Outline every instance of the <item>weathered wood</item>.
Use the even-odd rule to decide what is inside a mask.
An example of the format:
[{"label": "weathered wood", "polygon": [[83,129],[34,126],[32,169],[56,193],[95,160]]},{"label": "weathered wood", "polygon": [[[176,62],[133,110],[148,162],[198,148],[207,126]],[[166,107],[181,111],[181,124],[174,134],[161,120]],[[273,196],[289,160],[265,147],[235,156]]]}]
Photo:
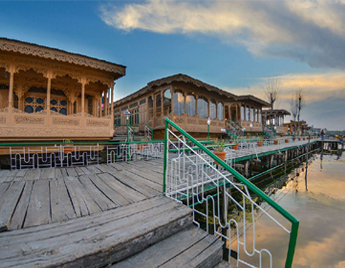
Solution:
[{"label": "weathered wood", "polygon": [[[117,209],[107,211],[98,215],[91,217],[75,219],[58,225],[53,224],[44,226],[44,231],[39,228],[34,228],[18,230],[12,232],[11,236],[0,236],[1,246],[6,245],[6,252],[0,250],[0,267],[11,267],[15,265],[22,267],[42,266],[71,267],[99,267],[120,260],[129,256],[156,242],[169,236],[186,227],[191,225],[191,212],[189,208],[171,201],[149,208],[145,206],[138,210],[138,206],[141,202],[124,207],[121,212],[123,216],[118,216]],[[112,213],[112,217],[106,222],[102,220],[102,216]]]},{"label": "weathered wood", "polygon": [[75,170],[78,175],[78,176],[85,175],[85,172],[79,167],[75,167]]},{"label": "weathered wood", "polygon": [[85,174],[93,174],[93,172],[92,172],[85,167],[80,167],[80,168],[83,172]]},{"label": "weathered wood", "polygon": [[100,164],[95,166],[100,170],[105,173],[109,173],[111,174],[115,172],[115,170],[109,166],[105,164]]},{"label": "weathered wood", "polygon": [[41,169],[41,171],[40,178],[43,179],[50,179],[55,178],[55,168],[45,168]]},{"label": "weathered wood", "polygon": [[102,179],[106,184],[127,199],[131,203],[139,201],[147,198],[146,196],[138,192],[133,189],[128,187],[119,181],[114,177],[108,173],[101,173],[103,174],[98,174],[98,177]]},{"label": "weathered wood", "polygon": [[151,188],[160,193],[162,192],[162,184],[157,183],[143,176],[138,175],[140,174],[144,174],[142,173],[137,174],[131,171],[122,171],[122,173],[135,180],[139,181],[145,185],[146,185]]},{"label": "weathered wood", "polygon": [[[117,206],[121,206],[126,205],[130,203],[127,199],[118,192],[116,191],[107,184],[99,177],[97,176],[102,176],[102,174],[97,175],[95,174],[90,174],[89,177],[93,182],[93,183],[97,185],[97,186],[103,193],[108,198],[114,202]],[[121,193],[124,194],[126,193]]]},{"label": "weathered wood", "polygon": [[8,170],[0,170],[0,182],[1,184],[4,180],[5,182],[5,180],[10,173],[10,171]]},{"label": "weathered wood", "polygon": [[93,199],[98,205],[102,210],[106,210],[115,207],[115,203],[108,199],[95,185],[90,179],[91,178],[87,177],[91,175],[83,175],[79,177],[79,179],[84,186],[85,188]]},{"label": "weathered wood", "polygon": [[26,174],[25,176],[25,180],[38,180],[40,177],[41,169],[29,169]]},{"label": "weathered wood", "polygon": [[97,168],[96,165],[89,165],[84,168],[88,170],[89,170],[91,174],[95,174],[102,173],[102,171]]},{"label": "weathered wood", "polygon": [[75,212],[78,217],[83,216],[102,211],[101,210],[99,206],[98,206],[84,187],[81,183],[78,178],[74,177],[69,177],[64,178],[65,183],[69,192]]},{"label": "weathered wood", "polygon": [[[143,251],[137,254],[114,265],[110,268],[122,268],[133,267],[150,268],[159,267],[165,263],[175,258],[178,258],[178,256],[189,248],[196,244],[207,236],[207,233],[200,229],[196,227],[192,228],[189,228],[178,233],[163,240]],[[181,266],[174,266],[177,267],[183,267]]]},{"label": "weathered wood", "polygon": [[51,206],[52,222],[57,222],[66,220],[71,219],[76,217],[72,203],[67,191],[67,189],[64,180],[61,178],[54,178],[56,179],[51,179],[50,183],[51,201]]},{"label": "weathered wood", "polygon": [[35,225],[47,224],[51,222],[50,207],[50,193],[49,180],[38,180],[34,181],[33,188],[30,200],[30,203],[27,211],[27,215],[24,223],[24,227],[37,226]]},{"label": "weathered wood", "polygon": [[18,170],[12,170],[3,181],[4,182],[10,182],[14,181],[15,178],[17,173],[18,173]]},{"label": "weathered wood", "polygon": [[22,182],[14,182],[9,186],[7,190],[2,196],[0,200],[0,231],[8,230],[11,217],[16,206],[23,189],[25,182],[21,181]]},{"label": "weathered wood", "polygon": [[68,167],[70,168],[66,168],[66,171],[69,177],[78,177],[78,173],[76,172],[75,167]]},{"label": "weathered wood", "polygon": [[130,168],[128,171],[139,176],[145,177],[148,180],[152,181],[157,184],[159,185],[163,185],[163,176],[162,174],[158,174],[154,172],[153,172],[149,169],[145,169],[145,172],[140,172],[138,169]]},{"label": "weathered wood", "polygon": [[10,183],[8,182],[4,182],[6,183],[0,183],[0,199],[2,196],[6,191],[10,185]]},{"label": "weathered wood", "polygon": [[158,192],[155,190],[149,187],[142,182],[133,178],[128,176],[130,174],[129,173],[125,171],[120,171],[122,172],[118,172],[112,176],[116,177],[115,178],[127,186],[146,196],[147,197],[151,197],[157,195]]},{"label": "weathered wood", "polygon": [[33,186],[33,182],[34,181],[30,180],[29,181],[25,181],[25,184],[23,192],[16,208],[11,219],[9,227],[9,230],[13,230],[18,229],[23,227],[25,218],[30,201]]}]

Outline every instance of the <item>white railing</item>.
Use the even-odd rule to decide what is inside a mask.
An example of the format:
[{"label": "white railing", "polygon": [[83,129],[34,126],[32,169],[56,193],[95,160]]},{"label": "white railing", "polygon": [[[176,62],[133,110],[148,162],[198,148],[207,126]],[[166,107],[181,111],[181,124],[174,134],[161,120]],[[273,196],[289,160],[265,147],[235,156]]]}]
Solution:
[{"label": "white railing", "polygon": [[152,138],[152,131],[150,127],[148,127],[145,123],[145,127],[144,130],[145,136],[147,140],[151,140]]},{"label": "white railing", "polygon": [[[226,245],[229,250],[228,255],[229,262],[237,267],[241,264],[249,267],[261,267],[265,261],[271,268],[273,264],[271,252],[264,248],[259,248],[255,240],[256,235],[255,230],[255,216],[259,213],[264,214],[276,224],[285,232],[290,235],[291,231],[283,224],[272,216],[258,204],[253,199],[246,185],[242,183],[235,183],[232,174],[225,169],[215,165],[214,159],[205,151],[200,149],[196,150],[186,142],[185,136],[178,136],[166,127],[167,134],[166,135],[167,142],[165,164],[165,192],[166,196],[180,202],[184,202],[193,209],[193,222],[199,226],[205,225],[207,231],[226,241]],[[254,143],[245,143],[244,141],[238,151],[242,151],[256,149]],[[260,262],[256,266],[252,263],[248,262],[247,257],[254,259],[258,258]],[[252,236],[249,238],[248,228],[252,229]],[[231,151],[230,159],[232,159],[234,150],[226,149]],[[231,260],[232,255],[236,256],[235,261]],[[231,214],[228,207],[231,203]],[[172,136],[174,140],[167,138]],[[231,187],[231,192],[227,191]],[[232,248],[235,243],[236,247]]]},{"label": "white railing", "polygon": [[111,145],[106,147],[107,163],[111,163],[118,162],[127,161],[146,160],[154,158],[163,158],[164,152],[164,142],[152,143],[142,142],[144,143],[125,143],[112,146]]},{"label": "white railing", "polygon": [[10,157],[10,165],[11,169],[33,168],[52,167],[60,167],[95,164],[99,164],[99,151],[103,149],[103,147],[97,144],[91,145],[82,145],[66,144],[62,145],[57,145],[45,146],[43,145],[39,146],[17,147],[9,147]]}]

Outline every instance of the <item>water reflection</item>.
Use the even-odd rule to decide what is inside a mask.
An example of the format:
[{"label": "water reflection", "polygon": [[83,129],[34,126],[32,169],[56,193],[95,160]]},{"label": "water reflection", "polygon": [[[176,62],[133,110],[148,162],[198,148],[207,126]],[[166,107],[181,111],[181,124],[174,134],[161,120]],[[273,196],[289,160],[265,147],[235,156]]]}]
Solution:
[{"label": "water reflection", "polygon": [[[319,155],[314,162],[309,165],[307,181],[305,179],[305,171],[301,171],[296,179],[291,181],[283,188],[277,191],[273,196],[279,204],[289,211],[293,215],[300,220],[300,225],[298,238],[293,267],[345,267],[345,245],[344,241],[345,235],[345,178],[343,175],[345,171],[345,157],[340,157],[338,161],[336,155]],[[256,220],[256,244],[263,248],[267,248],[273,254],[273,267],[284,267],[288,239],[279,227],[269,224],[268,220],[263,217]],[[274,210],[269,211],[275,217],[280,217]]]}]

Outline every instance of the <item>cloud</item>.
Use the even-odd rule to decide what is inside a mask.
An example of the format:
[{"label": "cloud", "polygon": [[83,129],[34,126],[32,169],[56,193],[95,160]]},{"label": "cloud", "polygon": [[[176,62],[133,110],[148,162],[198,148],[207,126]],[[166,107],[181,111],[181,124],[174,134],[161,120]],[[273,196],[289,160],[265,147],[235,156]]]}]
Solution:
[{"label": "cloud", "polygon": [[134,3],[125,5],[121,7],[114,5],[101,5],[101,18],[108,25],[128,32],[136,29],[165,34],[179,33],[184,34],[198,33],[217,37],[224,42],[231,44],[235,43],[244,45],[252,54],[259,56],[271,56],[286,57],[309,63],[313,67],[327,67],[345,69],[345,22],[343,18],[345,13],[345,1],[312,0],[296,1],[275,0],[271,1],[226,1],[222,0],[208,1],[150,0],[140,4]]},{"label": "cloud", "polygon": [[[307,123],[316,127],[324,127],[335,130],[341,130],[345,129],[345,73],[339,72],[324,72],[326,73],[304,74],[289,74],[278,77],[281,79],[281,94],[277,102],[276,108],[290,110],[290,101],[294,95],[296,89],[302,88],[305,99],[305,106],[301,113],[302,118],[307,121]],[[251,94],[263,99],[265,99],[264,88],[267,78],[263,78],[253,83],[250,87],[240,88],[227,88],[226,90],[236,95]],[[286,122],[291,118],[287,117]]]}]

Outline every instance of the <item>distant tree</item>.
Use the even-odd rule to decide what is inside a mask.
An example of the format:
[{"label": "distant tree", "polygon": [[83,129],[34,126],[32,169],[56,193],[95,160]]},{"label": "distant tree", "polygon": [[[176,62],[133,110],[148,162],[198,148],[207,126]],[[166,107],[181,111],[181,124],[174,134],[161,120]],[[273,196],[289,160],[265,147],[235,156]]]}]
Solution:
[{"label": "distant tree", "polygon": [[295,95],[295,99],[297,111],[298,127],[298,134],[300,131],[300,117],[301,111],[305,106],[305,97],[303,93],[303,88],[300,87],[300,88],[296,90]]},{"label": "distant tree", "polygon": [[266,97],[266,98],[271,105],[271,109],[273,110],[274,108],[274,104],[279,98],[281,91],[281,79],[279,78],[268,78],[268,79],[265,85],[264,90]]},{"label": "distant tree", "polygon": [[294,125],[294,133],[295,135],[296,128],[295,121],[296,123],[297,114],[298,112],[296,102],[295,96],[294,98],[293,96],[290,102],[290,111],[293,119]]}]

